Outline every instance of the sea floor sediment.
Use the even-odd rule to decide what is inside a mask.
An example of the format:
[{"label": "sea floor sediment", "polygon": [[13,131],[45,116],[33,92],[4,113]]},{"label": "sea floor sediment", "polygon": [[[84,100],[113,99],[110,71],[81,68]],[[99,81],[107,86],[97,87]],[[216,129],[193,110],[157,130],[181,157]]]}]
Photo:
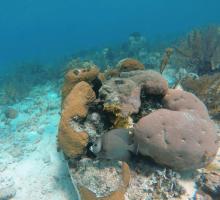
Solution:
[{"label": "sea floor sediment", "polygon": [[9,106],[18,112],[16,119],[7,119],[4,115],[3,111],[8,108],[2,106],[0,114],[0,168],[0,200],[7,199],[22,200],[26,199],[37,200],[63,200],[74,199],[75,195],[66,165],[66,162],[60,153],[57,152],[56,142],[56,138],[59,120],[60,100],[59,94],[55,91],[51,85],[49,84],[43,86],[34,88],[27,98],[20,102]]}]

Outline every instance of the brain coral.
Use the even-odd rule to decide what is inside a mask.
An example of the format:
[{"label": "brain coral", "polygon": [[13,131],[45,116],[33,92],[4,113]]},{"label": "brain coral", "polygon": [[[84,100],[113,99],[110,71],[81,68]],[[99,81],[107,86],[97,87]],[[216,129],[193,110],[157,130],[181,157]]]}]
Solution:
[{"label": "brain coral", "polygon": [[118,62],[120,63],[117,64],[117,68],[118,68],[120,72],[125,72],[137,70],[142,70],[144,69],[144,65],[137,60],[130,58],[126,58],[124,59]]},{"label": "brain coral", "polygon": [[183,170],[194,169],[203,167],[211,162],[216,154],[218,147],[218,140],[215,127],[211,121],[207,119],[203,119],[198,117],[194,115],[189,112],[181,111],[173,111],[165,109],[160,109],[140,119],[139,121],[135,126],[135,141],[139,146],[139,152],[143,155],[150,156],[157,162],[168,166],[178,170]]},{"label": "brain coral", "polygon": [[95,93],[92,89],[88,83],[82,81],[75,85],[75,87],[73,88],[65,99],[63,103],[63,108],[61,116],[60,125],[59,123],[58,143],[59,147],[63,150],[64,154],[69,157],[74,158],[82,154],[83,153],[88,142],[88,134],[84,131],[80,132],[77,132],[71,127],[70,122],[73,119],[81,118],[85,118],[87,116],[88,108],[88,104],[95,100]]},{"label": "brain coral", "polygon": [[65,98],[69,93],[74,86],[81,81],[84,81],[90,83],[99,75],[99,69],[95,66],[93,66],[93,67],[85,69],[72,69],[70,70],[66,73],[65,78],[64,84],[62,90],[62,100],[66,99]]},{"label": "brain coral", "polygon": [[192,93],[181,90],[173,89],[169,89],[168,92],[163,99],[163,103],[165,107],[165,108],[176,111],[185,111],[190,112],[196,114],[198,114],[200,117],[208,119],[209,118],[208,111],[206,107],[200,99],[199,99],[193,94]]}]

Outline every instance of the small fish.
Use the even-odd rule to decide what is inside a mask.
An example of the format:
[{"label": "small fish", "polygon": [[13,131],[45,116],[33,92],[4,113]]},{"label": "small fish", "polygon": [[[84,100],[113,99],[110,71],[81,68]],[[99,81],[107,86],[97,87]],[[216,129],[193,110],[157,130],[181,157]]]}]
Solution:
[{"label": "small fish", "polygon": [[97,155],[98,159],[99,158],[114,160],[127,161],[131,158],[131,153],[136,153],[137,151],[137,147],[133,143],[132,135],[130,134],[129,133],[129,129],[126,129],[120,128],[118,129],[114,129],[104,134],[96,140],[96,141],[90,148],[90,149],[93,153]]}]

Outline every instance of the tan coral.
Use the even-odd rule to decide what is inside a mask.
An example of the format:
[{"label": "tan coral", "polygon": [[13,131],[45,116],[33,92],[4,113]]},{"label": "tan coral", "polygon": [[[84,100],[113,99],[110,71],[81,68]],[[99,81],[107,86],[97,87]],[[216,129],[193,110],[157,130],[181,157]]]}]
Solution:
[{"label": "tan coral", "polygon": [[113,127],[116,128],[129,128],[133,127],[133,122],[132,118],[128,115],[123,115],[122,112],[122,106],[118,104],[114,103],[105,103],[104,106],[104,110],[108,112],[113,113],[115,118],[113,123]]},{"label": "tan coral", "polygon": [[67,72],[65,76],[65,79],[64,84],[62,90],[62,100],[66,99],[65,98],[69,93],[74,86],[81,81],[84,81],[90,83],[99,75],[99,69],[96,67],[90,67],[92,68],[80,69],[72,69]]},{"label": "tan coral", "polygon": [[125,72],[137,70],[144,70],[144,65],[137,60],[135,59],[130,58],[126,58],[124,59],[118,62],[120,63],[117,64],[117,68],[118,68],[120,72]]},{"label": "tan coral", "polygon": [[81,186],[79,189],[81,196],[82,200],[123,200],[125,199],[124,195],[130,182],[130,176],[131,178],[129,166],[128,167],[127,163],[123,162],[122,167],[122,185],[120,185],[117,191],[112,192],[109,196],[97,198],[95,194],[93,192],[86,188]]},{"label": "tan coral", "polygon": [[71,127],[70,122],[72,119],[77,118],[84,118],[87,116],[88,108],[88,104],[95,100],[95,94],[90,85],[83,81],[79,83],[71,90],[71,91],[65,99],[63,103],[63,108],[61,116],[60,125],[59,123],[58,143],[59,147],[63,150],[64,154],[69,157],[74,158],[83,154],[88,143],[88,134],[85,132],[77,132]]}]

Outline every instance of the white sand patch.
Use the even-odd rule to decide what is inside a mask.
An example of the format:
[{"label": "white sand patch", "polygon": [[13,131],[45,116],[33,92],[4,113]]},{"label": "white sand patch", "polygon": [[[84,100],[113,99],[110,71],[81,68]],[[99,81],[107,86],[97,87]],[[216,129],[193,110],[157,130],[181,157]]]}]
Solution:
[{"label": "white sand patch", "polygon": [[[6,120],[2,111],[0,114],[0,177],[4,180],[10,179],[12,187],[6,192],[14,192],[10,189],[15,189],[16,193],[12,200],[23,200],[27,199],[34,200],[72,200],[76,199],[71,181],[68,172],[65,161],[57,151],[56,142],[56,138],[59,121],[60,98],[55,92],[51,92],[52,90],[48,84],[44,87],[38,88],[34,90],[29,98],[13,106],[19,113],[18,117],[13,120]],[[0,189],[0,200],[1,198],[1,187]]]}]

